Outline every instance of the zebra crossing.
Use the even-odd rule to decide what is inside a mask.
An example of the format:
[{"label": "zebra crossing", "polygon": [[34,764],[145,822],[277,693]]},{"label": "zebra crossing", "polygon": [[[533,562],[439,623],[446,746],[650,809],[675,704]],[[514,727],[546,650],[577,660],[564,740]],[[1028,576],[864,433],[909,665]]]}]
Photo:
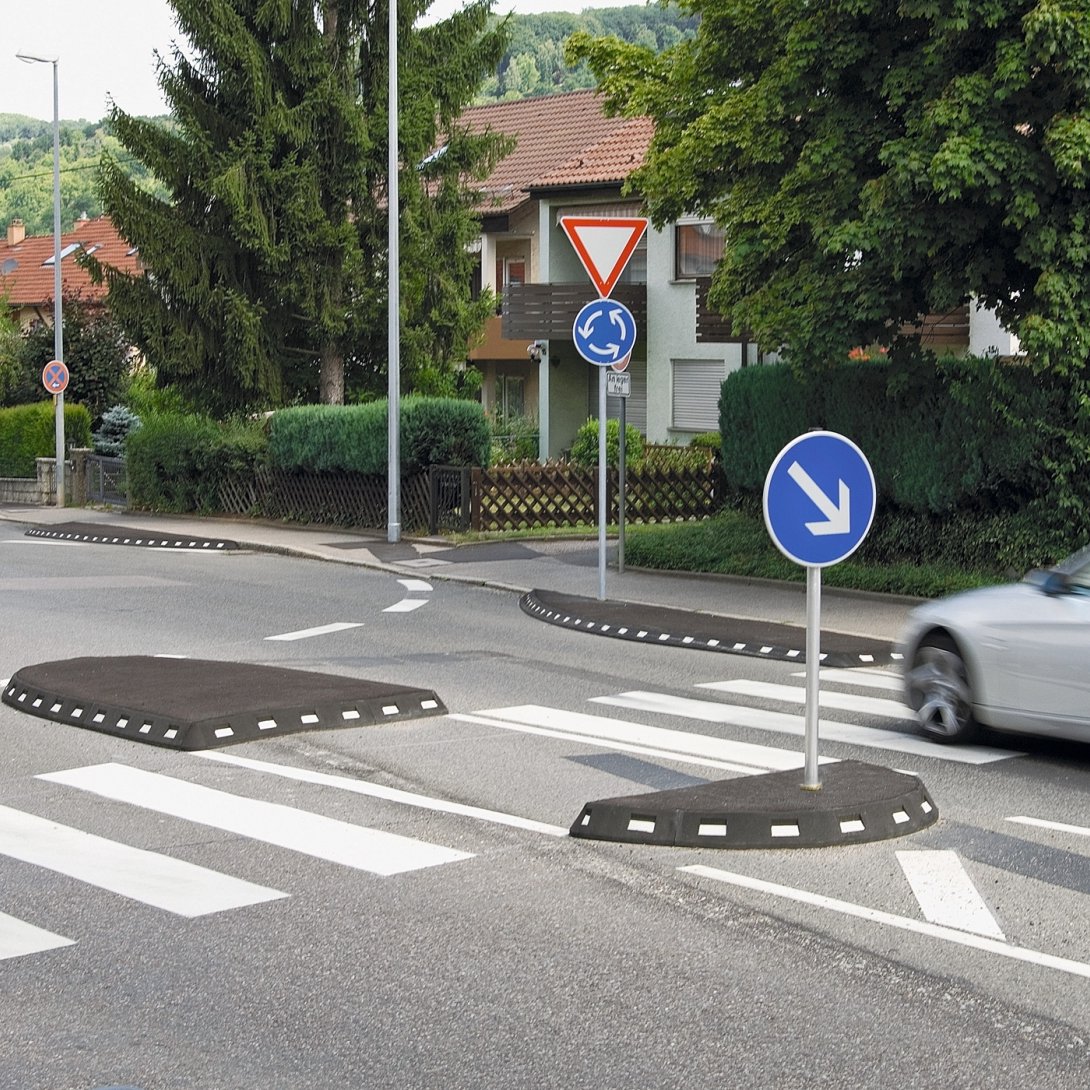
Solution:
[{"label": "zebra crossing", "polygon": [[[448,719],[565,740],[743,775],[800,768],[802,747],[778,740],[802,733],[802,673],[797,684],[777,685],[747,680],[711,681],[694,686],[695,695],[634,690],[591,697],[582,710],[527,704],[448,714]],[[112,762],[39,774],[35,779],[77,797],[91,797],[123,804],[134,815],[155,815],[181,820],[381,878],[470,860],[474,853],[335,818],[307,809],[206,786],[187,774],[168,775]],[[16,809],[0,805],[0,867],[9,859],[47,870],[129,900],[185,918],[241,910],[290,897],[287,892]],[[823,670],[821,737],[827,740],[955,762],[984,764],[1019,756],[1018,752],[979,746],[943,747],[911,733],[908,710],[893,697],[899,679],[878,669]],[[415,794],[347,777],[266,762],[218,751],[190,755],[191,760],[230,766],[239,774],[304,783],[539,834],[566,837],[567,829],[531,819]],[[78,940],[41,928],[39,921],[7,915],[0,901],[0,960],[64,948]],[[678,728],[677,720],[716,725],[714,734]],[[757,743],[735,735],[745,730],[769,736]]]},{"label": "zebra crossing", "polygon": [[[745,774],[802,768],[801,747],[755,743],[732,737],[732,730],[802,738],[804,734],[805,673],[791,674],[798,684],[779,684],[743,679],[697,683],[698,697],[669,692],[631,690],[591,697],[588,702],[601,708],[635,712],[650,718],[666,717],[716,725],[720,730],[714,735],[650,725],[641,720],[535,705],[501,706],[454,718],[520,731],[597,744]],[[940,745],[918,734],[912,711],[897,698],[902,684],[898,674],[876,668],[827,669],[820,672],[819,737],[824,741],[969,765],[984,765],[1025,755],[1017,750],[983,745]],[[745,702],[752,699],[796,709],[788,711]],[[853,721],[838,714],[845,713],[863,721]]]},{"label": "zebra crossing", "polygon": [[[383,878],[472,859],[473,853],[330,817],[298,807],[238,795],[184,779],[113,762],[38,775],[35,779],[63,788],[126,804],[139,813],[170,816]],[[288,897],[288,892],[248,881],[162,853],[139,848],[27,812],[0,805],[0,866],[5,858],[35,866],[153,908],[187,918],[240,909]],[[0,911],[0,960],[61,948],[77,941]],[[333,782],[335,777],[325,777],[330,786],[344,786],[358,781]],[[412,802],[407,793],[393,801]]]}]

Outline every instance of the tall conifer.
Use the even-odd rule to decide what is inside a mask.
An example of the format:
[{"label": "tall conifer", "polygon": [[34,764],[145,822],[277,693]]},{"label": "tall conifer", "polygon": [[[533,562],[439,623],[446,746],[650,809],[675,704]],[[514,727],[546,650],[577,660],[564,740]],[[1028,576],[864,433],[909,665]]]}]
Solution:
[{"label": "tall conifer", "polygon": [[[168,127],[112,109],[111,121],[122,145],[167,185],[170,196],[163,201],[139,188],[109,159],[100,168],[99,186],[106,210],[140,253],[147,275],[133,279],[106,268],[111,307],[166,383],[182,387],[194,401],[216,410],[279,404],[292,400],[341,402],[346,394],[384,386],[386,355],[387,24],[385,3],[345,0],[170,0],[190,47],[161,64],[159,78],[174,119]],[[469,301],[471,261],[465,246],[474,235],[472,180],[490,169],[498,144],[456,132],[455,119],[503,50],[500,33],[486,30],[491,0],[478,0],[448,20],[425,29],[412,26],[431,0],[397,3],[399,24],[402,296],[405,386],[426,367],[449,365],[484,318],[489,301]],[[428,158],[440,130],[453,131],[447,153]]]}]

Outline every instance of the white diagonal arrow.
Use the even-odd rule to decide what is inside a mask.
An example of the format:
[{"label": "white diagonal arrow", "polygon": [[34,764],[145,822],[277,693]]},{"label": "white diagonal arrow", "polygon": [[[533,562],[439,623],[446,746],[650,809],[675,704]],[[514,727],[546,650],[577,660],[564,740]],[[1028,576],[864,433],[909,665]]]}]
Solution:
[{"label": "white diagonal arrow", "polygon": [[788,474],[822,513],[826,520],[805,523],[806,528],[815,536],[845,534],[850,533],[850,491],[844,480],[839,480],[838,505],[834,503],[798,462],[794,461],[788,469]]}]

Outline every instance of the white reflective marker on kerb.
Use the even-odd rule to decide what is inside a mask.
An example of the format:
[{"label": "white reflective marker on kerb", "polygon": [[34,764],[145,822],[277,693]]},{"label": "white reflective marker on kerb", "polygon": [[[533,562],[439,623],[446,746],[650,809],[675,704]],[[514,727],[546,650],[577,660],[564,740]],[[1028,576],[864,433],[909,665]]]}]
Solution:
[{"label": "white reflective marker on kerb", "polygon": [[472,858],[472,853],[457,851],[408,837],[356,825],[297,808],[239,796],[159,774],[111,763],[42,775],[37,778],[85,790],[98,795],[305,854],[312,857],[385,876]]}]

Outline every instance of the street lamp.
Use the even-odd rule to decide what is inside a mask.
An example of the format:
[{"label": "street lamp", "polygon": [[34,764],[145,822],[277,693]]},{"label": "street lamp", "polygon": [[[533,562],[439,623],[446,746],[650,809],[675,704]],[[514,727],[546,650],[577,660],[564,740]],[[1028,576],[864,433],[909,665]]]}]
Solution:
[{"label": "street lamp", "polygon": [[[53,65],[53,223],[54,245],[54,359],[63,363],[62,281],[61,268],[61,208],[59,166],[59,107],[58,56],[46,56],[17,52],[15,57],[27,63],[44,63]],[[56,460],[55,477],[58,508],[65,506],[64,425],[64,390],[54,395],[55,407]]]},{"label": "street lamp", "polygon": [[400,515],[400,399],[399,198],[397,27],[397,0],[388,0],[388,312],[388,543],[399,543],[401,534]]}]

